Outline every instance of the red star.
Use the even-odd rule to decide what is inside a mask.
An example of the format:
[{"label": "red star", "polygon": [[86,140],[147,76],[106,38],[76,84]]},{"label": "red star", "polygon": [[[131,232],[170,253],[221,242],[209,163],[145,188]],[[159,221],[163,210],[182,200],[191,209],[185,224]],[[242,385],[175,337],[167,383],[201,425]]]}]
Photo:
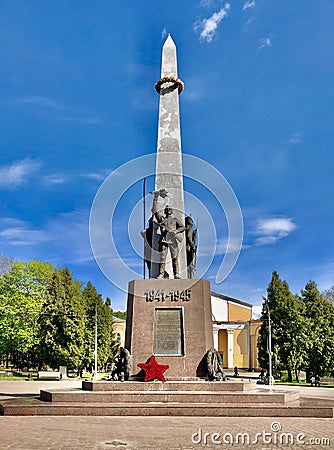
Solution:
[{"label": "red star", "polygon": [[148,363],[138,363],[138,367],[139,367],[145,371],[145,375],[144,382],[149,381],[155,379],[165,382],[166,380],[163,374],[169,367],[169,365],[165,365],[159,364],[156,360],[154,355],[153,354],[150,358]]}]

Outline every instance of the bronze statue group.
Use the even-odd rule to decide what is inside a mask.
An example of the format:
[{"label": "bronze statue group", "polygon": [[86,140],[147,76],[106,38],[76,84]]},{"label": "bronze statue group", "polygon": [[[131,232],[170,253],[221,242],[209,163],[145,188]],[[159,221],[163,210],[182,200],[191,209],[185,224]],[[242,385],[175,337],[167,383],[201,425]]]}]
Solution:
[{"label": "bronze statue group", "polygon": [[152,216],[149,220],[148,227],[140,233],[145,241],[145,245],[144,258],[151,278],[153,257],[152,256],[154,244],[154,224],[158,230],[160,237],[158,246],[159,258],[159,272],[156,278],[161,279],[166,278],[166,271],[165,271],[167,255],[169,250],[171,255],[174,279],[180,279],[179,260],[179,244],[183,239],[183,233],[185,234],[185,238],[187,265],[187,278],[194,278],[196,265],[196,255],[197,247],[196,243],[197,237],[197,231],[194,227],[193,219],[190,215],[185,218],[185,227],[177,218],[173,217],[173,209],[168,205],[164,208],[163,213],[158,208],[158,197],[165,198],[169,195],[164,188],[158,191],[150,192],[153,196]]}]

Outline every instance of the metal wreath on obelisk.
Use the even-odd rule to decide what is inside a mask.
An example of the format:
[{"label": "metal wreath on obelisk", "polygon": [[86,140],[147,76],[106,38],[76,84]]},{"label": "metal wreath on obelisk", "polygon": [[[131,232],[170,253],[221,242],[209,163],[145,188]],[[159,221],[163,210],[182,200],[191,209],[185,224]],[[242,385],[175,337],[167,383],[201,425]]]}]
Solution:
[{"label": "metal wreath on obelisk", "polygon": [[196,254],[196,235],[191,216],[185,217],[179,107],[179,95],[184,87],[183,82],[178,78],[177,67],[176,46],[169,34],[163,47],[161,76],[155,87],[160,97],[156,165],[155,190],[152,194],[151,218],[146,229],[141,232],[145,243],[145,260],[149,273],[149,279],[135,280],[129,282],[125,346],[132,354],[132,377],[143,378],[143,373],[138,371],[138,367],[142,367],[153,354],[159,363],[169,367],[166,373],[166,379],[175,379],[203,377],[207,376],[206,365],[206,353],[213,345],[210,285],[207,280],[194,278]]}]

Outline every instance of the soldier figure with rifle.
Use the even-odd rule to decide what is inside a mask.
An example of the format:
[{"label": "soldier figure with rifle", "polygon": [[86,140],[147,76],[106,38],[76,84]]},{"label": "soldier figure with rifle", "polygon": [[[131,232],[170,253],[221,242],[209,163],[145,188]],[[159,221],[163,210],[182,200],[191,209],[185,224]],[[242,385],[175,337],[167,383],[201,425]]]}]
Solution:
[{"label": "soldier figure with rifle", "polygon": [[165,277],[165,267],[168,249],[169,248],[171,254],[174,278],[179,279],[180,278],[178,257],[179,253],[178,242],[182,241],[182,234],[185,230],[185,227],[179,222],[177,218],[172,217],[173,211],[168,205],[164,208],[164,214],[161,214],[158,210],[158,199],[160,195],[164,199],[168,194],[165,189],[160,189],[162,190],[151,192],[154,196],[152,209],[152,213],[156,219],[161,231],[161,237],[159,245],[159,250],[161,253],[160,265],[158,278],[161,279]]}]

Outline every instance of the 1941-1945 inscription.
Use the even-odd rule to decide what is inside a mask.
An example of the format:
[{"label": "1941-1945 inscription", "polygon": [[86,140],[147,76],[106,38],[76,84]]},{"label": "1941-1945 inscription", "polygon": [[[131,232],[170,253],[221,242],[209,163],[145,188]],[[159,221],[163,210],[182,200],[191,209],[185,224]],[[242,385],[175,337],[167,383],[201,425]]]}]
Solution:
[{"label": "1941-1945 inscription", "polygon": [[187,289],[181,290],[174,289],[168,290],[160,289],[158,290],[147,290],[143,293],[147,302],[164,302],[169,299],[171,302],[187,302],[191,300],[191,289]]}]

